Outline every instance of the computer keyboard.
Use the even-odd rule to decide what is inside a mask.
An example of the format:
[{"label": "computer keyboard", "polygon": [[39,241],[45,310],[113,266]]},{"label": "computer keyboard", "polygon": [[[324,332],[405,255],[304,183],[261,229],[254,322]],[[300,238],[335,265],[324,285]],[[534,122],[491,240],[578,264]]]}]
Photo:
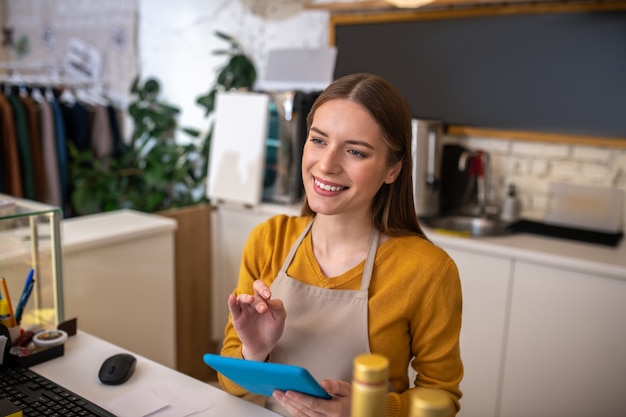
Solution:
[{"label": "computer keyboard", "polygon": [[23,417],[37,417],[41,416],[52,417],[72,417],[76,416],[91,417],[114,417],[116,416],[86,399],[59,385],[29,369],[23,368],[0,368],[0,398],[6,398],[23,410]]}]

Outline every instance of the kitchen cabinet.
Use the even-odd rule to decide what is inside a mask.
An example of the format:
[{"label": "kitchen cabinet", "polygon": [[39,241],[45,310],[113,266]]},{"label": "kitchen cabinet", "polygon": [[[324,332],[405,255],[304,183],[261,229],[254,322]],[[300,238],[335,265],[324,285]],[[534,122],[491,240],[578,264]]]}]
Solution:
[{"label": "kitchen cabinet", "polygon": [[509,259],[452,248],[446,250],[457,265],[461,279],[463,296],[463,321],[460,342],[465,374],[460,387],[463,392],[459,417],[494,417],[498,415],[497,411],[498,389],[500,385],[500,365],[503,358],[508,296],[511,285],[512,263]]},{"label": "kitchen cabinet", "polygon": [[[460,417],[494,415],[492,407],[495,397],[495,415],[504,417],[527,416],[616,416],[625,414],[626,402],[623,391],[626,386],[626,332],[622,331],[626,316],[626,247],[611,248],[521,234],[505,237],[473,239],[442,235],[426,230],[431,239],[447,251],[458,264],[463,288],[464,304],[461,352],[467,372],[461,385],[463,392]],[[489,354],[481,354],[481,349],[493,348],[493,338],[489,338],[487,328],[495,335],[497,323],[476,303],[492,304],[502,290],[499,286],[479,289],[475,276],[483,277],[485,287],[489,282],[485,277],[502,268],[502,262],[509,265],[510,276],[500,276],[508,288],[505,309],[493,310],[503,321],[503,336],[499,355],[495,347]],[[496,386],[488,384],[495,378],[484,375],[477,377],[475,372],[492,372],[494,366],[497,370]]]},{"label": "kitchen cabinet", "polygon": [[626,333],[623,326],[626,321],[626,281],[564,268],[519,261],[515,265],[508,335],[503,373],[502,394],[500,415],[508,417],[525,416],[565,416],[572,417],[601,416],[623,416],[626,411],[626,398],[623,394],[626,386]]}]

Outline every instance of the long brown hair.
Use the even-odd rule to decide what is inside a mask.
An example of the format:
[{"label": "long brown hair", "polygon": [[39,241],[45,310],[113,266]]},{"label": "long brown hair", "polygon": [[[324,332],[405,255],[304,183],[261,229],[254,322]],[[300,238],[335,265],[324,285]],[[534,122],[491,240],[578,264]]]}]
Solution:
[{"label": "long brown hair", "polygon": [[[402,161],[401,171],[397,179],[391,184],[383,184],[372,200],[373,225],[380,231],[389,235],[417,234],[426,238],[419,224],[416,214],[413,195],[411,142],[412,144],[411,112],[404,98],[390,82],[376,75],[365,73],[356,73],[339,78],[329,85],[320,95],[314,103],[307,117],[307,134],[310,129],[316,111],[322,104],[335,99],[347,99],[359,104],[369,111],[381,128],[384,142],[388,145],[388,165]],[[315,213],[310,207],[306,198],[301,211],[301,215],[314,215]]]}]

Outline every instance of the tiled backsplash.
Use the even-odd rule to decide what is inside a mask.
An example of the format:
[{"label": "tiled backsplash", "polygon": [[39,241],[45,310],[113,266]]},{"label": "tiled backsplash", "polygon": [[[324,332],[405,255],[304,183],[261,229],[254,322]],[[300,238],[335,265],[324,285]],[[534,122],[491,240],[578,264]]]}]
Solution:
[{"label": "tiled backsplash", "polygon": [[443,142],[461,144],[471,149],[482,149],[491,155],[491,195],[494,203],[500,203],[504,197],[509,184],[515,184],[522,206],[522,216],[537,220],[542,220],[547,206],[549,183],[554,182],[564,182],[574,184],[616,188],[626,191],[626,149],[620,148],[599,147],[514,140],[503,138],[491,138],[446,136]]}]

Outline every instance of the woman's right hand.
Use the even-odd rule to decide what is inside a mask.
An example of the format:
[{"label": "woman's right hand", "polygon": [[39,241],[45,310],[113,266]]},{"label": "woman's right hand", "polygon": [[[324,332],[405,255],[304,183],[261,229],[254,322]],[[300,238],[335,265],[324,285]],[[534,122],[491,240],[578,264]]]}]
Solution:
[{"label": "woman's right hand", "polygon": [[287,314],[283,302],[279,299],[272,299],[270,290],[265,283],[257,279],[253,284],[254,294],[241,294],[237,297],[233,294],[229,294],[228,303],[233,325],[242,343],[242,353],[244,358],[250,360],[264,361],[282,335]]}]

